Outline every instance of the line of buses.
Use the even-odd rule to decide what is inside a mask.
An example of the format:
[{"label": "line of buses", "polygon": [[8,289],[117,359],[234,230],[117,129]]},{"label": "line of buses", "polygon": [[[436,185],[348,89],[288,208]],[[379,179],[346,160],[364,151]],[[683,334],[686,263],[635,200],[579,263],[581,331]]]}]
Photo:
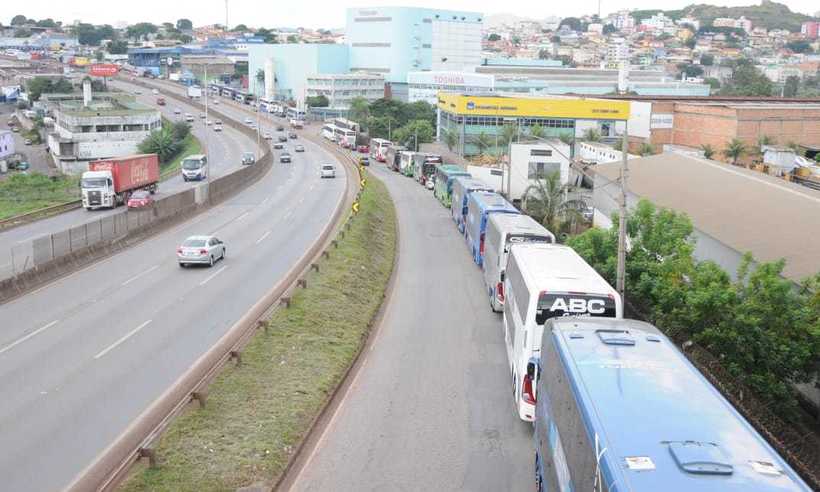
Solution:
[{"label": "line of buses", "polygon": [[294,120],[305,120],[305,111],[292,107],[288,106],[285,102],[261,97],[258,99],[248,92],[244,90],[217,83],[209,83],[209,92],[211,96],[218,96],[230,99],[240,103],[258,107],[259,111],[272,114]]},{"label": "line of buses", "polygon": [[[523,214],[497,192],[458,165],[435,164],[434,195],[449,210],[456,228],[462,234],[473,262],[481,271],[489,309],[498,313],[507,354],[512,410],[517,419],[534,423],[536,491],[650,492],[683,491],[810,491],[805,482],[677,348],[675,344],[651,324],[625,318],[620,294],[573,249],[556,243],[554,234],[530,217]],[[387,141],[370,140],[370,153],[396,171],[388,155],[403,153]]]}]

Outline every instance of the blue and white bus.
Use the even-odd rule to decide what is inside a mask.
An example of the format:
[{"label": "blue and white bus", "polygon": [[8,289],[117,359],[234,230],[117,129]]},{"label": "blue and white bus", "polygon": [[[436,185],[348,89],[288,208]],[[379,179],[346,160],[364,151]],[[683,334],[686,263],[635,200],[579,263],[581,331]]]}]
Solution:
[{"label": "blue and white bus", "polygon": [[477,265],[482,266],[483,262],[487,221],[490,214],[502,213],[511,214],[520,214],[518,210],[498,193],[482,191],[475,191],[468,194],[467,205],[467,212],[464,219],[464,226],[465,238],[474,261]]},{"label": "blue and white bus", "polygon": [[476,178],[464,176],[459,176],[453,179],[451,198],[451,214],[453,219],[456,223],[459,232],[464,233],[464,222],[467,212],[467,206],[469,194],[476,191],[494,192],[493,188],[482,181]]},{"label": "blue and white bus", "polygon": [[537,400],[534,424],[536,491],[664,492],[810,492],[809,488],[785,461],[658,329],[648,323],[625,319],[562,317],[549,319],[544,326],[540,358],[533,358],[527,369],[529,397]]}]

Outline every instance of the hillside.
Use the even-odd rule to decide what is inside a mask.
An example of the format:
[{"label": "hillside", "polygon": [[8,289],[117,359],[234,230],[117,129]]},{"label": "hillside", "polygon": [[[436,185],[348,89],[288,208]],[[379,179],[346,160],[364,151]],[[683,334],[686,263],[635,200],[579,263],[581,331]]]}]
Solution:
[{"label": "hillside", "polygon": [[[813,19],[809,16],[791,11],[788,6],[769,0],[762,0],[760,5],[756,5],[732,7],[725,7],[703,4],[693,4],[679,10],[669,10],[663,11],[667,16],[676,19],[687,16],[693,17],[701,20],[702,25],[710,25],[715,18],[724,17],[737,18],[743,16],[752,21],[754,26],[760,26],[770,29],[786,29],[793,32],[799,32],[803,22]],[[656,14],[663,10],[654,9],[650,10],[639,10],[632,12],[637,22]]]}]

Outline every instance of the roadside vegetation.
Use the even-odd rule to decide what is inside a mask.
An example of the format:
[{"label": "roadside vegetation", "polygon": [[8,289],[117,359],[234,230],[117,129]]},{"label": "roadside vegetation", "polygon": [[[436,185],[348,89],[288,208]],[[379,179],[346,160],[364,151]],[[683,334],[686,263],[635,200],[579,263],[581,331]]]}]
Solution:
[{"label": "roadside vegetation", "polygon": [[[627,226],[630,243],[626,261],[626,298],[644,317],[681,343],[697,344],[715,357],[730,376],[752,390],[766,406],[788,420],[799,420],[794,384],[809,382],[818,375],[817,362],[820,358],[820,272],[798,286],[781,276],[785,261],[758,263],[749,255],[744,258],[734,282],[726,271],[712,261],[697,261],[693,255],[695,245],[691,220],[686,215],[656,207],[644,199],[628,217]],[[614,227],[609,230],[594,228],[570,239],[568,243],[614,286],[616,274],[618,229]]]},{"label": "roadside vegetation", "polygon": [[51,177],[38,173],[13,173],[6,179],[0,181],[0,220],[27,213],[43,208],[57,205],[80,199],[77,176],[59,176]]},{"label": "roadside vegetation", "polygon": [[412,150],[418,150],[419,144],[433,142],[435,135],[435,108],[425,101],[419,101],[412,103],[405,103],[392,99],[381,99],[371,102],[360,97],[352,99],[349,114],[350,119],[360,124],[362,128],[370,138],[384,138],[406,146]]},{"label": "roadside vegetation", "polygon": [[198,140],[191,134],[191,126],[188,122],[182,121],[173,122],[163,119],[163,123],[161,128],[152,132],[138,147],[139,153],[155,153],[159,155],[161,179],[165,179],[178,171],[180,161],[187,155],[201,153],[201,146]]},{"label": "roadside vegetation", "polygon": [[294,292],[290,309],[278,309],[268,321],[269,332],[259,331],[242,353],[242,365],[228,365],[210,386],[206,406],[202,408],[193,407],[173,422],[156,447],[158,462],[157,468],[138,467],[120,489],[127,491],[204,491],[231,490],[256,483],[274,484],[316,416],[353,361],[368,333],[370,324],[381,304],[393,266],[396,246],[396,220],[394,207],[384,185],[374,178],[361,195],[361,211],[353,219],[351,227],[327,259],[320,261],[320,272],[307,276],[308,288]]}]

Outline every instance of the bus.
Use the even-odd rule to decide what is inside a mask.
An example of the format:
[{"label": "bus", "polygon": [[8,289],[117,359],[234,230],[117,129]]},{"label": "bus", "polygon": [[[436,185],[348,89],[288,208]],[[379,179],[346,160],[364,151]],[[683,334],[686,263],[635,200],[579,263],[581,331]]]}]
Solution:
[{"label": "bus", "polygon": [[274,100],[265,98],[261,96],[258,100],[258,107],[259,111],[267,113],[274,113],[276,104]]},{"label": "bus", "polygon": [[353,121],[344,118],[340,118],[336,117],[338,118],[333,118],[332,123],[336,126],[340,128],[351,130],[355,132],[360,132],[360,125]]},{"label": "bus", "polygon": [[737,492],[810,492],[810,488],[756,430],[655,326],[637,320],[568,317],[549,319],[544,327],[541,353],[528,365],[525,380],[527,398],[535,400],[534,440],[535,446],[535,490],[540,491],[608,491],[650,492],[661,491]]},{"label": "bus", "polygon": [[422,185],[426,185],[426,181],[431,178],[435,173],[436,166],[443,163],[441,156],[436,154],[425,153],[419,152],[418,154],[424,158],[422,159],[415,159],[415,167],[413,174],[414,179]]},{"label": "bus", "polygon": [[478,266],[482,268],[485,251],[486,227],[489,216],[496,214],[521,214],[518,210],[501,195],[493,191],[474,191],[468,195],[467,212],[464,221],[465,238],[474,261]]},{"label": "bus", "polygon": [[370,139],[370,156],[379,162],[386,162],[386,152],[388,148],[392,143],[391,141],[384,139],[376,138]]},{"label": "bus", "polygon": [[[555,244],[555,235],[548,230],[530,216],[521,214],[491,214],[487,224],[484,254],[483,277],[491,308],[493,312],[499,312],[503,309],[504,299],[504,291],[503,287],[504,273],[510,248],[513,244],[532,243],[542,243]],[[459,178],[454,183],[454,197],[456,188]]]},{"label": "bus", "polygon": [[554,317],[581,315],[596,317],[623,318],[622,302],[618,293],[589,265],[571,247],[554,244],[518,244],[511,246],[505,269],[504,289],[505,297],[502,319],[511,380],[514,407],[520,419],[533,422],[535,402],[525,390],[524,380],[531,359],[540,356],[542,334],[545,322]]},{"label": "bus", "polygon": [[404,146],[392,144],[388,148],[386,152],[386,158],[385,162],[387,167],[392,170],[398,172],[401,155],[401,153],[407,150]]},{"label": "bus", "polygon": [[415,167],[415,161],[418,157],[418,159],[423,160],[423,156],[413,151],[406,151],[401,153],[399,161],[399,172],[405,176],[412,177]]},{"label": "bus", "polygon": [[294,107],[288,107],[281,116],[285,117],[289,120],[296,119],[300,120],[304,120],[306,115],[305,111],[298,109]]},{"label": "bus", "polygon": [[467,206],[469,194],[475,191],[480,191],[491,192],[496,191],[490,186],[478,179],[466,176],[458,176],[453,181],[451,196],[451,215],[458,228],[459,232],[464,233],[464,220],[467,214]]},{"label": "bus", "polygon": [[343,128],[333,125],[334,141],[344,148],[355,148],[356,139],[357,133],[353,130]]},{"label": "bus", "polygon": [[436,169],[435,180],[434,195],[444,207],[451,208],[451,202],[452,182],[456,177],[461,176],[472,177],[470,173],[464,168],[457,165],[445,164],[440,166]]},{"label": "bus", "polygon": [[250,104],[253,98],[250,94],[240,90],[236,90],[234,94],[234,101],[244,104]]},{"label": "bus", "polygon": [[336,127],[332,123],[324,122],[322,129],[322,135],[324,138],[334,142],[336,141],[336,132],[335,134]]}]

